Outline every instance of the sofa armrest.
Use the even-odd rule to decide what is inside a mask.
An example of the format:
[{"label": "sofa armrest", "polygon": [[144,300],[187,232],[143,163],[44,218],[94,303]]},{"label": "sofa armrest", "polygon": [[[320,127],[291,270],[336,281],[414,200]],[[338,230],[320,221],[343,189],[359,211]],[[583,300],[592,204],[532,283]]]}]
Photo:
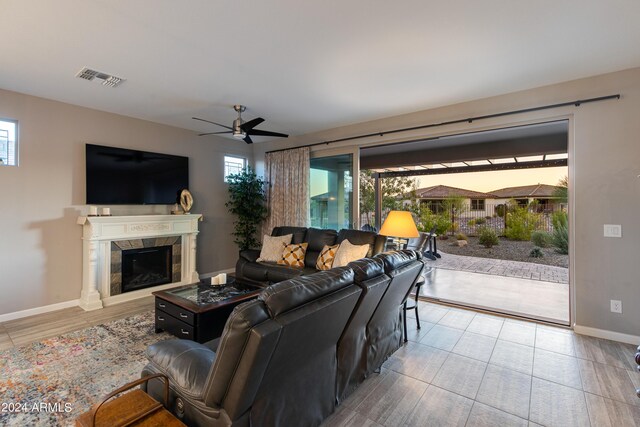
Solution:
[{"label": "sofa armrest", "polygon": [[216,352],[201,344],[187,340],[174,339],[159,342],[148,347],[147,354],[152,370],[163,374],[167,376],[173,388],[178,389],[183,396],[203,401],[206,382],[216,357]]},{"label": "sofa armrest", "polygon": [[260,250],[254,249],[247,249],[245,250],[241,250],[240,253],[240,257],[250,262],[256,262],[260,255]]}]

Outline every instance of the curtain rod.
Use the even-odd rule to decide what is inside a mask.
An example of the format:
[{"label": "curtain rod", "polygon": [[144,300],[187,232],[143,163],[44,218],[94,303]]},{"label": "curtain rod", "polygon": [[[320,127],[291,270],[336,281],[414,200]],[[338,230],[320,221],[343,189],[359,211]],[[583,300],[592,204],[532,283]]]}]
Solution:
[{"label": "curtain rod", "polygon": [[585,99],[555,104],[551,104],[523,109],[496,113],[492,114],[453,120],[442,122],[416,126],[370,133],[331,140],[308,144],[296,147],[266,151],[265,154],[270,153],[285,151],[292,149],[317,146],[346,141],[366,138],[374,136],[383,136],[389,134],[429,128],[461,123],[471,123],[474,121],[499,117],[525,113],[574,105],[572,106],[578,107],[583,104],[621,98],[619,94],[605,96]]}]

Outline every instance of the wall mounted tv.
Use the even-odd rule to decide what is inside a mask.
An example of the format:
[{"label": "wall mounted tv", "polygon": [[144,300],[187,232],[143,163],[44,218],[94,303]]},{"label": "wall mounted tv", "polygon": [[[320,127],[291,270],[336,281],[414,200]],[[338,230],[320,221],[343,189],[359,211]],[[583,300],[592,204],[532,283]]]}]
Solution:
[{"label": "wall mounted tv", "polygon": [[102,205],[107,204],[176,204],[180,191],[189,187],[188,157],[179,156],[119,148],[86,144],[86,203]]}]

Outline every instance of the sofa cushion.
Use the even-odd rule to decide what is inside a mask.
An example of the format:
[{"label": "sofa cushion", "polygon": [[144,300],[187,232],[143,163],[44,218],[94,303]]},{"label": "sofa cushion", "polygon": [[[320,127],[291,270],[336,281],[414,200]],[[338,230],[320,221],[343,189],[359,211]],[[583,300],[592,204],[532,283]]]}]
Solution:
[{"label": "sofa cushion", "polygon": [[362,245],[367,244],[369,245],[369,249],[366,255],[367,257],[371,257],[374,253],[374,248],[376,245],[376,239],[378,235],[374,232],[363,231],[359,230],[349,229],[342,229],[338,234],[337,239],[337,243],[341,243],[346,240],[349,240],[350,243],[354,245]]},{"label": "sofa cushion", "polygon": [[285,246],[283,250],[281,258],[276,263],[280,265],[284,265],[301,268],[305,266],[305,252],[306,254],[308,243],[299,243],[297,244],[290,244]]},{"label": "sofa cushion", "polygon": [[293,278],[298,277],[305,274],[311,274],[315,272],[315,269],[302,268],[276,264],[277,263],[260,263],[259,265],[265,270],[266,276],[266,281],[270,283],[276,283]]},{"label": "sofa cushion", "polygon": [[367,254],[369,252],[370,246],[369,244],[357,245],[352,244],[349,240],[345,240],[340,243],[339,249],[337,249],[333,264],[333,267],[338,267],[345,266],[349,263],[356,260],[364,258]]},{"label": "sofa cushion", "polygon": [[278,316],[282,313],[302,305],[308,302],[353,284],[354,277],[354,273],[352,269],[348,267],[344,267],[320,272],[314,274],[284,281],[273,285],[265,289],[257,298],[263,301],[272,317]]},{"label": "sofa cushion", "polygon": [[285,246],[291,243],[292,238],[293,234],[286,234],[288,235],[276,236],[272,236],[264,235],[260,256],[256,261],[276,262],[282,258],[283,250]]},{"label": "sofa cushion", "polygon": [[348,266],[354,270],[355,278],[355,283],[360,283],[375,277],[382,275],[384,272],[384,265],[382,260],[378,258],[373,259],[371,258],[365,258],[348,263]]},{"label": "sofa cushion", "polygon": [[272,231],[271,236],[281,236],[289,234],[292,234],[292,240],[288,243],[300,243],[304,242],[306,238],[307,228],[305,227],[279,226],[281,227],[274,227]]},{"label": "sofa cushion", "polygon": [[309,228],[307,232],[306,239],[305,241],[309,244],[305,258],[305,267],[315,268],[319,254],[323,249],[327,245],[331,246],[336,244],[337,232],[331,229],[325,229]]},{"label": "sofa cushion", "polygon": [[385,253],[380,254],[376,256],[376,259],[381,259],[384,264],[384,269],[387,274],[389,274],[403,266],[418,259],[416,252],[409,250],[404,250],[402,251],[397,251]]},{"label": "sofa cushion", "polygon": [[318,256],[315,268],[321,271],[328,270],[332,268],[335,257],[336,252],[340,245],[334,245],[330,246],[326,244]]}]

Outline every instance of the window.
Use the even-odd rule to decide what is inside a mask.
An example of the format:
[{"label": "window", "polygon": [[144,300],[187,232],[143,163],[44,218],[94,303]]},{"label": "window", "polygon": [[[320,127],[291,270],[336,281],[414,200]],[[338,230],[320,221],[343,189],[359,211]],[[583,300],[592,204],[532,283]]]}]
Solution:
[{"label": "window", "polygon": [[477,210],[475,211],[481,210],[481,211],[485,210],[485,200],[483,199],[471,199],[471,210]]},{"label": "window", "polygon": [[224,155],[224,181],[228,183],[227,179],[229,175],[236,174],[242,171],[247,167],[247,159],[239,157]]},{"label": "window", "polygon": [[17,159],[17,121],[4,119],[0,119],[0,165],[16,166],[18,164]]}]

